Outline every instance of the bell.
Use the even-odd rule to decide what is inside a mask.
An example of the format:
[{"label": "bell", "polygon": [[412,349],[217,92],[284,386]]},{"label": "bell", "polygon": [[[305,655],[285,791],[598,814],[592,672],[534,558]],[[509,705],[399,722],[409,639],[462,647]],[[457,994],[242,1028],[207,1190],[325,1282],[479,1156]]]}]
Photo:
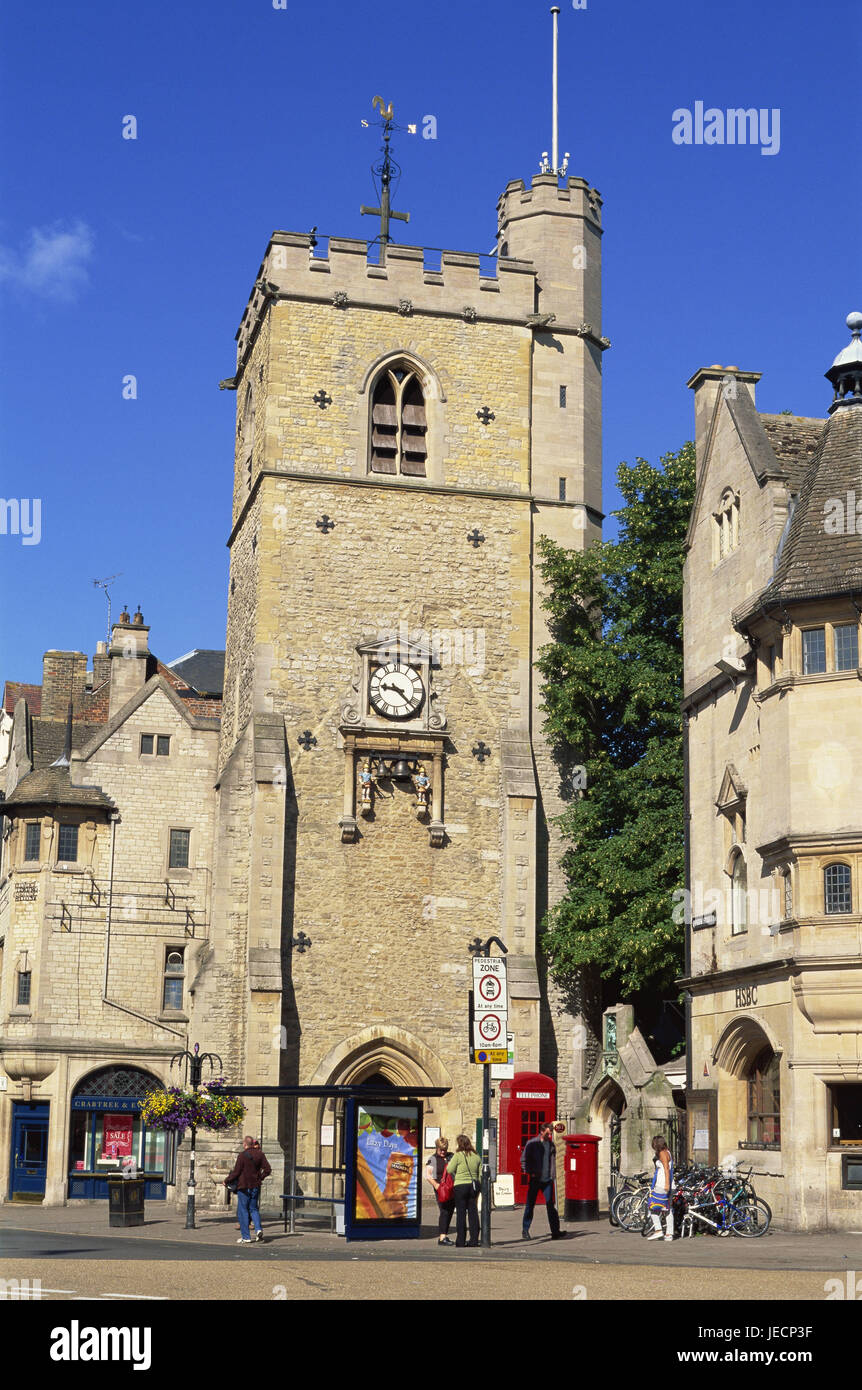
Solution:
[{"label": "bell", "polygon": [[382,779],[386,778],[390,775],[385,762],[382,757],[378,759],[377,768],[377,775],[378,779]]},{"label": "bell", "polygon": [[391,776],[393,780],[409,780],[411,776],[411,771],[407,760],[401,757],[392,765]]}]

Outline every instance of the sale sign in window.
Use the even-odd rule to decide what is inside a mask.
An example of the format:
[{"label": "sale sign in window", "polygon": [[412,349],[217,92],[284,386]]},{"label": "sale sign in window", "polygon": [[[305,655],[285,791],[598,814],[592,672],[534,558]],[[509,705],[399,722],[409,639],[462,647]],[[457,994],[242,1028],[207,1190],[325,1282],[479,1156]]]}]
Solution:
[{"label": "sale sign in window", "polygon": [[121,1114],[105,1114],[103,1124],[103,1159],[115,1159],[124,1157],[132,1154],[133,1125],[133,1116]]}]

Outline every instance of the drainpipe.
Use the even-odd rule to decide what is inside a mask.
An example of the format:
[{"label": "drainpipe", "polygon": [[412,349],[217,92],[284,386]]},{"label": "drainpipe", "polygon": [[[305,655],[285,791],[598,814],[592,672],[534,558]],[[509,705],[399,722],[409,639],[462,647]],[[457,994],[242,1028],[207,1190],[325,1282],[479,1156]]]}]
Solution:
[{"label": "drainpipe", "polygon": [[175,1036],[185,1040],[185,1034],[164,1024],[159,1020],[138,1012],[116,1002],[108,997],[109,959],[112,914],[116,827],[120,818],[116,812],[111,815],[111,833],[108,895],[106,915],[106,930],[102,1003],[114,1008],[164,1030]]}]

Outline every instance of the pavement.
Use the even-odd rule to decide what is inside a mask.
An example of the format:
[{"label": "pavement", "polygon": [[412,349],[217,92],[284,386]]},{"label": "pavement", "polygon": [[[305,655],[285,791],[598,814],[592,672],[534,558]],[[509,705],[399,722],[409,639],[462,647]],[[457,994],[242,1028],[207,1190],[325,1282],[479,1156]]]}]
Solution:
[{"label": "pavement", "polygon": [[285,1233],[281,1219],[263,1216],[265,1240],[249,1248],[236,1245],[238,1233],[234,1208],[199,1211],[195,1230],[185,1230],[185,1214],[164,1203],[148,1202],[143,1226],[116,1229],[109,1226],[107,1202],[44,1208],[35,1204],[4,1203],[0,1208],[0,1254],[4,1259],[38,1249],[41,1258],[57,1258],[74,1251],[76,1258],[109,1258],[158,1260],[247,1259],[299,1262],[452,1260],[478,1262],[579,1264],[739,1270],[822,1271],[834,1276],[848,1270],[862,1271],[862,1210],[859,1232],[816,1234],[772,1230],[758,1239],[704,1236],[669,1243],[652,1242],[610,1226],[607,1220],[563,1224],[566,1239],[551,1241],[543,1208],[537,1208],[529,1242],[521,1237],[521,1209],[497,1209],[492,1212],[491,1248],[455,1250],[437,1245],[436,1226],[424,1226],[420,1239],[348,1241],[332,1233],[325,1224],[298,1213],[296,1234]]}]

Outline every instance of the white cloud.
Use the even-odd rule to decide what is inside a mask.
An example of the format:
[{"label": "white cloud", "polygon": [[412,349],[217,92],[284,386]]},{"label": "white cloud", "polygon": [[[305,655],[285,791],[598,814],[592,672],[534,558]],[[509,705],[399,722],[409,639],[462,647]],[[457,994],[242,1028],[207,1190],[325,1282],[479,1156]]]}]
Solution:
[{"label": "white cloud", "polygon": [[31,230],[28,242],[21,251],[0,244],[0,281],[47,298],[69,302],[77,298],[89,283],[88,267],[93,251],[94,239],[92,231],[85,223],[79,221],[70,225],[59,224]]}]

